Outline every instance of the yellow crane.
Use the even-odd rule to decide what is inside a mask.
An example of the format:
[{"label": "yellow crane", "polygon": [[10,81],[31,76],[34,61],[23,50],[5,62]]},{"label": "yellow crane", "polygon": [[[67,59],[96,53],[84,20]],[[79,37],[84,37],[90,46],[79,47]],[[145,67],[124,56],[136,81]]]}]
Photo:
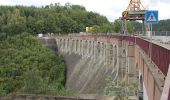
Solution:
[{"label": "yellow crane", "polygon": [[130,0],[130,2],[126,10],[124,11],[123,11],[122,15],[122,19],[133,20],[144,20],[145,18],[145,12],[146,10],[140,1],[141,0]]},{"label": "yellow crane", "polygon": [[127,34],[128,33],[127,30],[127,20],[141,20],[143,23],[143,30],[145,33],[146,28],[145,25],[146,27],[145,22],[145,14],[146,10],[140,1],[141,0],[130,0],[130,2],[126,10],[122,12],[122,17],[119,18],[122,20],[122,34]]}]

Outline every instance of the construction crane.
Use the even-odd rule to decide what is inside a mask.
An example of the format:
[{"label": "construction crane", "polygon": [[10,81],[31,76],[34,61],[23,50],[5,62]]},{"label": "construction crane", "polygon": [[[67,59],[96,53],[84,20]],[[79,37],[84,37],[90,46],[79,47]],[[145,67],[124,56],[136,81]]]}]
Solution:
[{"label": "construction crane", "polygon": [[141,3],[140,0],[131,0],[126,10],[124,12],[123,10],[122,17],[123,19],[132,20],[144,20],[145,18],[145,13],[146,9],[144,7]]},{"label": "construction crane", "polygon": [[[146,10],[140,1],[141,0],[130,0],[130,2],[126,10],[122,12],[122,17],[119,18],[122,20],[122,30],[123,34],[127,34],[127,20],[142,20],[143,24],[143,26],[145,26],[144,24],[145,18],[145,14]],[[144,30],[146,29],[143,27],[143,31]]]}]

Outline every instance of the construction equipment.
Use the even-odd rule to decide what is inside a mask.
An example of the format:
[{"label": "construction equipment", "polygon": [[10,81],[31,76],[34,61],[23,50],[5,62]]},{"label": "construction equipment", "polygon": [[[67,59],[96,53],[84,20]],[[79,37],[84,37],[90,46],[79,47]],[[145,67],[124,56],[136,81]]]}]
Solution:
[{"label": "construction equipment", "polygon": [[[123,34],[127,34],[127,20],[135,20],[133,21],[138,20],[142,20],[143,24],[144,27],[145,26],[144,21],[145,23],[145,14],[146,10],[142,4],[141,4],[140,0],[130,0],[130,2],[126,10],[122,12],[122,17],[119,18],[122,20],[122,32]],[[146,29],[143,27],[143,31],[144,30]]]}]

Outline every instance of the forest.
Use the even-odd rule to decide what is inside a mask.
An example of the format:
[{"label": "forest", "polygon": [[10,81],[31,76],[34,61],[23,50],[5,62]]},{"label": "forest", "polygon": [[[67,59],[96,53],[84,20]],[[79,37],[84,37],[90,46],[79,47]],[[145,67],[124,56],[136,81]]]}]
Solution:
[{"label": "forest", "polygon": [[[0,95],[5,96],[3,95],[8,95],[18,93],[44,94],[57,95],[64,95],[69,94],[65,88],[65,84],[66,76],[65,77],[66,70],[66,66],[64,60],[62,56],[47,48],[43,45],[38,40],[36,36],[40,33],[46,34],[47,33],[61,33],[59,34],[78,33],[84,31],[86,26],[94,26],[101,29],[97,31],[94,27],[94,32],[98,32],[100,31],[107,32],[112,30],[112,24],[108,21],[106,17],[94,12],[88,12],[84,7],[76,5],[66,4],[62,7],[59,3],[54,5],[50,5],[43,7],[37,7],[31,6],[33,7],[17,6],[0,6]],[[119,21],[115,24],[119,25]]]},{"label": "forest", "polygon": [[[157,24],[153,24],[153,31],[166,31],[170,31],[170,19],[166,19],[168,20],[160,20]],[[131,23],[134,28],[134,32],[137,31],[141,31],[142,29],[142,23],[136,22],[131,22]],[[168,33],[170,34],[169,32]]]},{"label": "forest", "polygon": [[[62,33],[60,34],[75,33],[84,32],[86,27],[90,27],[94,26],[98,28],[99,27],[100,28],[100,32],[104,32],[113,31],[112,24],[108,21],[106,17],[94,12],[89,12],[82,6],[76,5],[72,5],[69,3],[67,3],[63,6],[58,3],[54,4],[48,5],[44,7],[38,7],[30,6],[32,7],[18,6],[0,6],[0,32],[4,32],[10,34],[16,34],[21,33],[26,31],[27,32],[35,34],[42,33]],[[96,29],[93,30],[96,32]],[[97,32],[99,31],[98,29]]]},{"label": "forest", "polygon": [[51,50],[47,48],[38,41],[37,38],[33,36],[28,33],[24,33],[12,36],[1,33],[0,36],[1,40],[0,41],[0,95],[5,95],[13,93],[34,93],[47,94],[64,95],[66,92],[64,85],[65,85],[65,65],[63,57],[59,55],[55,55],[54,51]]}]

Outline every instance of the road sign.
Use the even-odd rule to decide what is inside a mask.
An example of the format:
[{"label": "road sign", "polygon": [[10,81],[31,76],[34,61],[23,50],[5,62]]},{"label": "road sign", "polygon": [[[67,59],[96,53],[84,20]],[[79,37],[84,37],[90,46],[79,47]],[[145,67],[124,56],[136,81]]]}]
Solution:
[{"label": "road sign", "polygon": [[152,23],[150,24],[154,23],[158,23],[158,11],[146,11],[146,16],[145,20],[146,18],[146,23]]}]

